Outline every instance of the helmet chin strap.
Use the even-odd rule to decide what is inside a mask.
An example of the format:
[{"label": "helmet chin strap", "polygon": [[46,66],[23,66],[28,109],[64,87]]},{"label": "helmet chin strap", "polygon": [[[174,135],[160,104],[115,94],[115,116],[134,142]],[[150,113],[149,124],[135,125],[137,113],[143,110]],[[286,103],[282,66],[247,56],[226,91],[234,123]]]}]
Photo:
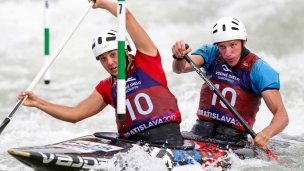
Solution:
[{"label": "helmet chin strap", "polygon": [[247,56],[250,52],[247,48],[245,48],[243,40],[242,42],[241,40],[242,44],[242,48],[241,55],[240,59],[241,59]]},{"label": "helmet chin strap", "polygon": [[[129,56],[127,52],[125,52],[125,59],[126,61],[125,62],[126,66],[125,64],[126,68],[125,66],[126,70],[126,74],[127,72],[127,70],[130,62],[128,58],[129,58]],[[132,50],[130,45],[127,45],[127,48],[128,52],[131,52]]]},{"label": "helmet chin strap", "polygon": [[129,61],[127,53],[125,53],[125,65],[126,67],[125,68],[127,73],[127,69],[130,62]]}]

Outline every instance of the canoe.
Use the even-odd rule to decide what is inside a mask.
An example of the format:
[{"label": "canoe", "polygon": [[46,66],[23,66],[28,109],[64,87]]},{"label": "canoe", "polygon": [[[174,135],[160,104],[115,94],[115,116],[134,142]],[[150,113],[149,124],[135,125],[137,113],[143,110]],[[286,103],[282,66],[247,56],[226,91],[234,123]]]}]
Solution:
[{"label": "canoe", "polygon": [[78,171],[89,170],[95,167],[111,161],[114,156],[119,153],[128,153],[132,147],[136,146],[140,147],[143,151],[147,152],[150,156],[162,159],[169,170],[170,170],[176,166],[187,165],[197,163],[201,164],[205,168],[212,166],[213,167],[222,167],[224,170],[230,167],[231,164],[228,155],[229,151],[231,151],[238,155],[241,159],[256,157],[258,155],[254,148],[247,145],[243,147],[244,144],[231,144],[217,141],[215,142],[209,142],[215,140],[202,140],[187,132],[183,132],[184,141],[184,145],[180,146],[166,146],[155,144],[148,144],[144,142],[136,142],[118,137],[117,133],[111,132],[98,132],[93,134],[53,144],[40,146],[9,149],[8,153],[16,159],[26,165],[32,168],[36,171],[58,171],[62,170],[67,171]]}]

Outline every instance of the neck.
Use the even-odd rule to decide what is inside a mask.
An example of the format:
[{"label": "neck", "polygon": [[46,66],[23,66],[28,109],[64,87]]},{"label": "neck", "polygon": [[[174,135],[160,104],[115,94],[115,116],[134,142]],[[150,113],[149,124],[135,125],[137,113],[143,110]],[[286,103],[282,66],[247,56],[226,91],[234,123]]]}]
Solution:
[{"label": "neck", "polygon": [[244,46],[244,42],[242,40],[242,48],[241,55],[240,59],[242,59],[250,53],[250,51]]}]

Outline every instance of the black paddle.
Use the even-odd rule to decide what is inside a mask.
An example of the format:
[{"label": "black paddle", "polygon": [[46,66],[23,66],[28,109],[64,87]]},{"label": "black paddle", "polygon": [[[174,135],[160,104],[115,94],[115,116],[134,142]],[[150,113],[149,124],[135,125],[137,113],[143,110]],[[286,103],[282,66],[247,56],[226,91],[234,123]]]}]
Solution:
[{"label": "black paddle", "polygon": [[[210,88],[220,99],[228,108],[232,113],[239,121],[245,128],[247,132],[251,135],[253,139],[256,137],[256,134],[243,118],[233,107],[228,101],[220,92],[214,85],[195,64],[190,57],[186,54],[185,56],[184,54],[184,58],[191,66],[200,76],[206,83]],[[267,148],[265,151],[266,153],[269,157],[278,161],[278,157],[270,150]],[[187,50],[189,47],[189,45],[187,44],[185,46]]]},{"label": "black paddle", "polygon": [[12,110],[2,123],[0,127],[0,134],[2,133],[5,128],[11,120],[12,117],[19,107],[23,102],[24,98],[20,100],[16,103],[16,104]]}]

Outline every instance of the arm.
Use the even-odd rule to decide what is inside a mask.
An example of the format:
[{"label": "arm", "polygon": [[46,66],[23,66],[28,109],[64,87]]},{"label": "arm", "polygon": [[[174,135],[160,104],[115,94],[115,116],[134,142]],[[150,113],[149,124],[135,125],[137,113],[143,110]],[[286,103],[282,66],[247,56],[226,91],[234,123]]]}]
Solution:
[{"label": "arm", "polygon": [[252,144],[256,144],[259,148],[265,149],[269,142],[270,138],[278,134],[284,130],[288,124],[289,120],[288,115],[283,103],[279,90],[273,89],[271,90],[266,90],[262,92],[262,96],[267,106],[272,113],[273,115],[273,119],[272,119],[270,124],[260,132],[257,135]]},{"label": "arm", "polygon": [[107,104],[104,101],[101,95],[95,90],[94,91],[88,98],[87,98],[78,104],[77,106],[73,107],[64,106],[51,103],[37,97],[33,92],[29,91],[25,91],[20,93],[18,99],[18,100],[24,98],[22,97],[28,96],[26,100],[24,101],[23,105],[31,107],[35,107],[41,110],[58,119],[69,122],[75,123],[88,117],[92,116],[96,114],[105,108]]},{"label": "arm", "polygon": [[[194,70],[189,63],[185,60],[180,60],[174,59],[172,65],[173,72],[178,73],[185,73],[190,72]],[[185,55],[191,52],[191,50],[190,46],[187,50],[185,47],[185,43],[183,40],[175,43],[172,48],[172,52],[177,58],[181,58]],[[192,60],[197,66],[199,69],[204,63],[204,58],[203,58],[199,55],[192,55],[190,56],[189,56]]]},{"label": "arm", "polygon": [[[127,8],[126,11],[126,28],[137,50],[141,52],[150,56],[155,56],[157,52],[157,49],[155,45],[143,28],[140,25],[129,10]],[[94,8],[102,8],[107,10],[112,14],[117,17],[117,4],[113,2],[111,2],[107,0],[96,0],[96,2],[93,7]],[[89,0],[90,3],[91,0]]]}]

